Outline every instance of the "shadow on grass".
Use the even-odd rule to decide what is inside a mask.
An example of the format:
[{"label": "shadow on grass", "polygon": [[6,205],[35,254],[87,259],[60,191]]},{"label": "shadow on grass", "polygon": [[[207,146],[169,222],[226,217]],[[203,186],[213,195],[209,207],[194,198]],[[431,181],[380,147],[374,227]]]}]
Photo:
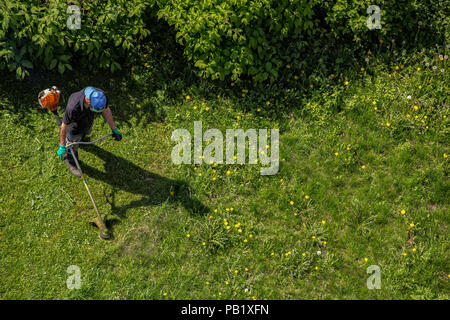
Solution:
[{"label": "shadow on grass", "polygon": [[[104,161],[104,172],[83,163],[81,164],[83,172],[89,177],[107,183],[112,187],[112,191],[108,194],[105,193],[106,201],[110,204],[112,214],[122,219],[125,218],[129,209],[159,205],[165,202],[172,202],[179,203],[192,214],[206,214],[210,210],[198,200],[192,197],[189,185],[183,181],[166,178],[141,168],[130,161],[94,145],[85,145],[82,149],[95,155]],[[116,205],[116,195],[121,190],[133,194],[142,195],[141,199],[132,201],[127,204],[121,205]],[[116,223],[118,219],[109,219],[108,222],[111,226]]]}]

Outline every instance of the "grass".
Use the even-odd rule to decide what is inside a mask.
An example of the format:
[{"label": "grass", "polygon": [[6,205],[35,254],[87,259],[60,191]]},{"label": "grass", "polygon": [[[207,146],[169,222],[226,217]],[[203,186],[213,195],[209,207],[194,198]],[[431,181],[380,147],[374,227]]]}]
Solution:
[{"label": "grass", "polygon": [[[51,115],[38,108],[34,93],[55,82],[46,78],[20,83],[5,77],[0,93],[0,241],[0,298],[5,299],[449,299],[449,192],[448,59],[439,60],[438,54],[422,53],[412,57],[398,56],[392,59],[392,65],[380,62],[377,56],[370,57],[370,62],[333,76],[324,75],[313,83],[307,75],[296,76],[291,89],[282,92],[254,90],[238,84],[217,85],[210,82],[194,82],[172,75],[172,80],[161,85],[155,65],[138,65],[130,77],[103,77],[99,75],[58,78],[56,83],[66,96],[91,83],[107,91],[116,121],[124,136],[123,141],[106,140],[80,150],[81,164],[100,211],[106,214],[114,235],[111,241],[99,241],[98,232],[87,223],[95,214],[81,180],[70,175],[65,165],[57,158],[58,130]],[[203,121],[203,130],[216,127],[224,133],[227,128],[280,128],[280,172],[273,176],[259,176],[259,165],[173,165],[169,154],[175,143],[170,140],[173,129],[185,128],[192,132],[195,120]],[[68,290],[66,269],[71,265],[80,266],[82,283],[81,290]],[[381,290],[368,290],[366,268],[377,264],[381,269]],[[109,132],[108,124],[98,118],[91,137],[100,136]],[[283,99],[292,91],[301,92],[302,98],[297,105]]]}]

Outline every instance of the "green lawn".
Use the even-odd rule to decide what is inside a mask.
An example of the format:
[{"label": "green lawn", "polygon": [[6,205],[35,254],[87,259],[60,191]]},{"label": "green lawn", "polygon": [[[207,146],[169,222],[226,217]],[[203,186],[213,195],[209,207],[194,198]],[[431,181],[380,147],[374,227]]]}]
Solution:
[{"label": "green lawn", "polygon": [[[88,76],[36,78],[19,83],[4,75],[0,88],[0,299],[450,299],[449,221],[449,80],[448,59],[441,60],[434,54],[416,54],[388,65],[371,58],[371,62],[313,82],[305,75],[296,75],[290,81],[292,88],[281,93],[274,89],[256,90],[237,84],[220,84],[176,78],[167,87],[140,66],[131,77]],[[71,175],[63,162],[57,158],[58,129],[52,116],[39,108],[36,98],[38,91],[55,84],[66,94],[60,110],[62,115],[69,94],[89,85],[100,87],[108,94],[115,119],[124,136],[121,142],[108,139],[80,150],[81,164],[100,211],[106,214],[114,236],[112,240],[102,241],[88,221],[96,215],[81,180]],[[203,129],[216,128],[223,131],[234,128],[280,128],[280,172],[273,176],[260,176],[259,165],[173,165],[170,155],[175,142],[170,140],[173,129],[185,128],[193,132],[193,122],[203,120]],[[368,290],[366,267],[377,264],[381,269],[381,290]],[[80,266],[82,285],[80,290],[68,290],[66,269],[71,265]],[[110,133],[103,118],[97,118],[91,138]],[[297,88],[302,92],[301,102],[295,105],[289,97]]]}]

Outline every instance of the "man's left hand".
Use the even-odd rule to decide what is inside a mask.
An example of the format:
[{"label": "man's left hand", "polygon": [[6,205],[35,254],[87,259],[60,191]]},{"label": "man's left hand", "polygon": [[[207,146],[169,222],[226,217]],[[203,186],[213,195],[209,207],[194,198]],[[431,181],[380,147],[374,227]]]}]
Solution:
[{"label": "man's left hand", "polygon": [[122,133],[117,129],[112,129],[112,134],[116,141],[120,141],[122,138]]}]

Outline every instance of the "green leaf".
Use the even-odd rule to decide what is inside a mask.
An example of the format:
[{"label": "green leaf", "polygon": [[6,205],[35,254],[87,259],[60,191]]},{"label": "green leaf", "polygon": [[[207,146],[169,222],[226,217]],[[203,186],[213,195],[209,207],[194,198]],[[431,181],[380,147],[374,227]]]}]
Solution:
[{"label": "green leaf", "polygon": [[58,72],[61,74],[63,74],[65,70],[65,68],[64,64],[60,62],[58,65]]},{"label": "green leaf", "polygon": [[53,70],[58,62],[57,59],[53,59],[50,64],[49,67],[50,70]]}]

